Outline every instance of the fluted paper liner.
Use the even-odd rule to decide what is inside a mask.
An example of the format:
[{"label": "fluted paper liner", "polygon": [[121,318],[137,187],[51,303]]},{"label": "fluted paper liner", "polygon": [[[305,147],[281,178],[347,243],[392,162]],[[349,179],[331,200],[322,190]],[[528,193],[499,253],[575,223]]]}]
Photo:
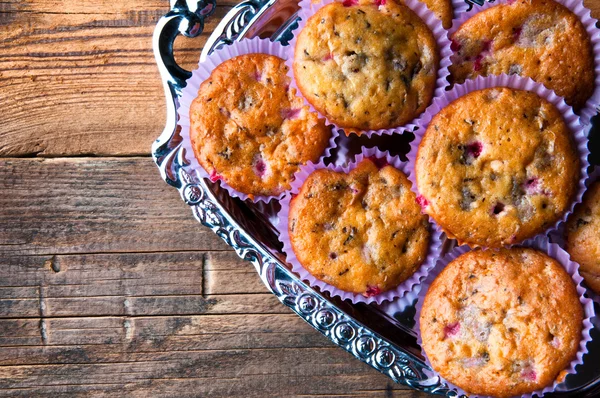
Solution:
[{"label": "fluted paper liner", "polygon": [[[562,223],[557,229],[550,234],[550,238],[552,242],[559,244],[562,248],[566,247],[565,235],[566,231],[565,229],[566,223]],[[586,182],[586,187],[588,188],[595,182],[600,181],[600,166],[596,166],[591,168],[593,170],[589,175],[589,177]],[[600,296],[590,289],[588,289],[588,295],[595,301],[600,304]],[[600,330],[600,320],[597,316],[595,319],[595,323]]]},{"label": "fluted paper liner", "polygon": [[421,290],[422,286],[421,284],[415,284],[410,291],[406,292],[403,296],[395,299],[391,301],[387,301],[380,304],[380,309],[391,317],[394,318],[396,314],[406,311],[408,308],[414,304]]},{"label": "fluted paper liner", "polygon": [[[560,263],[571,276],[575,284],[584,313],[582,334],[578,352],[565,370],[567,375],[575,373],[575,368],[583,363],[583,356],[588,353],[587,345],[591,340],[590,332],[593,326],[591,320],[594,316],[594,308],[592,300],[584,296],[585,290],[581,283],[583,279],[578,272],[578,264],[570,260],[570,255],[558,245],[550,242],[547,237],[540,236],[526,241],[518,247],[526,247],[533,248],[545,253]],[[420,317],[424,299],[431,284],[443,269],[453,260],[463,254],[472,250],[467,247],[462,246],[454,249],[438,261],[421,285],[421,291],[417,299],[415,320],[416,322],[417,342],[422,348],[422,337],[420,331]],[[472,397],[486,397],[479,395],[471,395],[459,387],[447,381],[436,372],[425,371],[429,377],[438,377],[451,389],[460,394]],[[544,388],[522,396],[526,398],[530,398],[534,395],[541,397],[545,394],[554,391],[560,391],[562,382],[556,382]],[[425,351],[420,349],[429,368],[433,369]]]},{"label": "fluted paper liner", "polygon": [[356,156],[354,161],[345,166],[335,165],[326,166],[322,161],[316,164],[310,163],[301,168],[292,184],[292,188],[281,201],[281,209],[278,215],[278,220],[275,226],[279,232],[279,239],[283,244],[283,251],[286,255],[287,263],[291,265],[291,269],[312,287],[317,287],[323,292],[327,292],[333,297],[337,297],[356,303],[375,303],[380,304],[385,301],[390,301],[403,296],[424,279],[427,273],[433,266],[439,255],[441,247],[441,234],[430,222],[430,239],[428,253],[423,263],[412,276],[395,288],[371,297],[366,297],[361,294],[343,291],[316,278],[303,267],[298,260],[291,245],[288,227],[290,202],[293,194],[297,194],[309,175],[320,169],[327,169],[339,172],[350,173],[364,158],[373,156],[380,159],[385,159],[391,165],[406,174],[409,174],[407,162],[403,162],[397,157],[393,157],[387,152],[383,152],[375,148],[364,149]]},{"label": "fluted paper liner", "polygon": [[[429,28],[435,37],[439,53],[439,63],[437,74],[436,84],[433,98],[444,96],[445,89],[448,85],[450,58],[452,52],[450,48],[450,42],[447,35],[447,31],[443,28],[442,23],[427,7],[425,4],[416,0],[403,0],[402,2],[420,17]],[[309,106],[312,111],[318,112],[302,94],[297,85],[293,70],[293,66],[294,54],[298,35],[305,26],[308,19],[323,7],[336,1],[337,0],[323,0],[313,3],[313,0],[303,0],[299,2],[300,8],[297,15],[302,19],[298,22],[298,26],[293,32],[294,36],[287,47],[288,55],[286,62],[288,66],[288,74],[292,80],[292,87],[296,88],[298,95],[302,95],[305,104]],[[380,135],[385,134],[412,132],[416,127],[422,114],[402,126],[392,128],[375,130],[364,130],[340,127],[323,115],[329,124],[334,125],[336,130],[352,131],[355,130],[361,131],[360,135],[364,135],[369,137],[374,134]]]},{"label": "fluted paper liner", "polygon": [[[580,177],[578,181],[578,188],[570,206],[561,218],[539,235],[546,235],[557,229],[573,211],[576,204],[581,202],[585,188],[585,182],[587,178],[588,158],[589,153],[587,136],[591,126],[582,124],[581,120],[565,102],[563,98],[558,96],[552,91],[531,79],[518,76],[502,74],[503,75],[491,75],[486,77],[478,76],[477,78],[468,80],[461,84],[454,85],[443,98],[437,98],[421,118],[419,127],[415,134],[415,138],[411,143],[411,148],[407,157],[413,168],[415,164],[419,146],[430,122],[435,115],[445,107],[457,99],[471,92],[483,89],[497,87],[505,87],[524,90],[532,92],[552,103],[560,112],[568,128],[573,134],[573,140],[578,152],[580,160]],[[416,183],[416,173],[411,173],[409,177],[412,183],[412,187],[417,195],[419,195],[418,187]],[[447,233],[449,237],[455,238],[452,232],[445,229],[436,222],[440,229]],[[468,243],[458,240],[459,245]],[[468,244],[473,247],[481,247],[475,244]],[[507,246],[519,245],[517,242]]]},{"label": "fluted paper liner", "polygon": [[[567,8],[579,18],[589,36],[594,58],[594,65],[595,79],[594,84],[595,88],[593,93],[582,109],[578,112],[582,120],[583,124],[590,124],[593,116],[597,114],[597,109],[600,104],[600,30],[596,26],[597,20],[590,15],[590,10],[585,7],[582,0],[553,0]],[[453,7],[459,7],[455,13],[456,18],[453,21],[452,26],[449,30],[448,35],[449,39],[463,23],[476,14],[497,5],[506,4],[510,4],[512,0],[497,0],[493,2],[486,1],[481,7],[475,3],[470,11],[466,11],[464,0],[452,0]]]},{"label": "fluted paper liner", "polygon": [[[285,60],[287,56],[285,48],[280,44],[266,39],[255,38],[238,41],[216,50],[206,57],[205,62],[199,62],[197,69],[192,72],[192,76],[186,81],[186,86],[182,91],[177,111],[179,119],[177,124],[181,127],[180,135],[182,139],[181,147],[185,149],[185,157],[191,168],[197,172],[201,178],[210,179],[210,176],[197,160],[191,145],[189,112],[192,101],[197,97],[200,84],[209,78],[213,70],[223,62],[240,55],[259,53],[277,56]],[[239,198],[243,200],[250,199],[248,195],[233,188],[220,178],[218,182],[222,188],[226,189],[231,196]],[[255,195],[251,201],[256,202],[267,202],[280,199],[286,194],[282,191],[281,195],[271,196]],[[321,160],[330,155],[332,149],[335,145],[335,140],[338,135],[337,131],[333,131],[327,148],[322,155]]]},{"label": "fluted paper liner", "polygon": [[465,0],[451,0],[451,7],[453,11],[453,16],[451,28],[448,29],[448,36],[450,39],[450,33],[452,28],[455,28],[455,22],[461,19],[465,13],[469,12],[469,7],[474,7],[474,4],[470,4]]}]

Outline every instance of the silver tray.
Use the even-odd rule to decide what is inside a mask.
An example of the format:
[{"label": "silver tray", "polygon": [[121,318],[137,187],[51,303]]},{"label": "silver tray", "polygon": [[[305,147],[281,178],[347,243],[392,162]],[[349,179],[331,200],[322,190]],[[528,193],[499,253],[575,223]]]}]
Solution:
[{"label": "silver tray", "polygon": [[[163,179],[178,190],[183,200],[190,206],[195,217],[232,247],[242,259],[252,262],[265,285],[279,300],[334,343],[395,381],[419,391],[452,397],[457,396],[437,377],[428,377],[425,371],[429,370],[422,358],[413,327],[414,306],[410,303],[402,312],[385,312],[378,307],[361,304],[352,305],[316,291],[297,278],[282,261],[276,234],[269,220],[273,215],[271,208],[246,203],[230,197],[219,186],[199,177],[188,165],[181,147],[176,112],[182,90],[191,74],[177,65],[173,52],[173,42],[179,34],[189,37],[197,37],[204,29],[204,20],[212,14],[216,7],[216,0],[170,0],[171,10],[158,21],[153,40],[154,52],[165,90],[167,103],[167,119],[164,131],[152,146],[152,155]],[[201,55],[202,60],[214,49],[239,39],[260,35],[287,44],[297,21],[298,0],[246,0],[231,9],[218,25],[208,40]],[[568,375],[562,392],[555,392],[552,396],[592,397],[600,395],[600,331],[596,328],[592,332],[594,340],[588,347],[590,351],[576,375]],[[363,145],[397,148],[396,154],[403,156],[412,137],[409,133],[401,137],[345,138],[341,144],[353,151]]]}]

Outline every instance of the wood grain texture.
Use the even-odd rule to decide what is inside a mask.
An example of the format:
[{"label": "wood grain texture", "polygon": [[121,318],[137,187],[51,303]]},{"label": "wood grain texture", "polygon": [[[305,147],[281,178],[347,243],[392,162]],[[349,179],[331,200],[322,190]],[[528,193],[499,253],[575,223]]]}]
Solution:
[{"label": "wood grain texture", "polygon": [[202,227],[192,216],[191,210],[183,203],[177,192],[162,181],[156,167],[150,158],[58,158],[54,159],[0,159],[0,205],[3,209],[0,213],[0,254],[21,255],[79,253],[177,251],[188,250],[226,250],[227,246],[210,231]]},{"label": "wood grain texture", "polygon": [[[283,396],[311,394],[326,394],[360,396],[379,396],[397,390],[399,397],[406,393],[387,379],[337,348],[277,301],[259,281],[251,264],[242,261],[232,252],[186,252],[175,253],[108,254],[4,257],[0,269],[0,310],[0,390],[3,396],[22,396],[62,394],[114,394],[120,390],[131,396]],[[31,301],[31,307],[11,308],[11,301]],[[176,306],[165,305],[165,300],[174,297],[186,297]],[[107,309],[114,313],[102,316]]]},{"label": "wood grain texture", "polygon": [[155,253],[34,256],[3,257],[0,261],[0,318],[39,317],[42,310],[45,317],[92,316],[129,316],[205,314],[253,314],[288,313],[260,282],[253,268],[235,269],[212,269],[228,263],[241,264],[236,254],[229,252],[216,252]]},{"label": "wood grain texture", "polygon": [[[114,156],[149,154],[151,144],[161,132],[165,120],[164,95],[152,50],[152,33],[158,19],[166,12],[169,2],[160,0],[148,1],[24,1],[13,0],[0,3],[0,105],[3,112],[3,119],[0,125],[0,156],[40,156],[49,157],[91,154],[95,155]],[[197,63],[200,50],[212,29],[231,7],[232,1],[220,1],[215,13],[207,22],[205,34],[198,38],[177,40],[177,62],[190,69]]]},{"label": "wood grain texture", "polygon": [[376,391],[382,397],[385,390],[396,390],[401,397],[403,391],[384,376],[374,371],[330,343],[293,314],[266,315],[154,317],[133,317],[54,318],[46,320],[48,337],[45,344],[40,344],[39,323],[31,319],[1,320],[1,328],[12,331],[13,345],[4,347],[0,370],[0,391],[18,389],[23,397],[44,392],[49,394],[61,388],[64,393],[80,390],[88,392],[92,385],[101,384],[105,394],[123,387],[128,393],[162,395],[167,387],[173,396],[180,396],[192,388],[192,396],[285,396],[311,394],[370,396],[363,391]]}]

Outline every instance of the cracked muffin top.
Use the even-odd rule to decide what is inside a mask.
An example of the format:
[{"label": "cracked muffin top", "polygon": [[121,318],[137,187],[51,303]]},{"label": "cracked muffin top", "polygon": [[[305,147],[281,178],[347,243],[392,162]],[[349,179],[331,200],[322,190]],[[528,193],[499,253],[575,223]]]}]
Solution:
[{"label": "cracked muffin top", "polygon": [[288,221],[291,246],[300,264],[316,278],[341,290],[360,294],[370,297],[394,288],[407,279],[419,268],[426,258],[430,238],[428,217],[420,213],[415,194],[410,190],[411,184],[403,172],[386,163],[385,159],[364,160],[347,174],[327,169],[318,169],[307,178],[299,192],[291,201]]},{"label": "cracked muffin top", "polygon": [[531,92],[501,87],[475,91],[455,100],[435,115],[429,124],[418,149],[415,168],[418,189],[421,194],[418,198],[425,211],[452,237],[471,246],[496,247],[520,242],[547,229],[560,219],[569,208],[576,193],[580,172],[580,160],[571,132],[554,105]]},{"label": "cracked muffin top", "polygon": [[420,317],[420,329],[424,350],[434,369],[446,379],[471,394],[502,397],[518,396],[540,389],[565,376],[563,371],[575,357],[582,335],[584,313],[573,279],[558,262],[544,253],[529,247],[493,250],[476,250],[463,254],[448,264],[431,285],[425,296]]},{"label": "cracked muffin top", "polygon": [[347,0],[326,5],[309,18],[297,39],[293,67],[297,85],[304,96],[320,113],[339,126],[359,134],[363,130],[372,130],[397,127],[406,124],[422,113],[431,101],[435,88],[439,58],[436,40],[427,26],[411,9],[392,0],[358,0]]},{"label": "cracked muffin top", "polygon": [[482,11],[464,22],[451,37],[453,53],[450,69],[451,75],[456,83],[461,83],[468,79],[480,75],[516,74],[529,77],[554,91],[576,110],[581,109],[593,93],[595,80],[593,51],[589,36],[579,18],[564,6],[551,0],[518,0],[510,4],[501,4]]},{"label": "cracked muffin top", "polygon": [[579,270],[586,283],[596,294],[600,294],[600,185],[600,181],[597,181],[588,188],[583,198],[583,202],[577,206],[574,212],[570,217],[566,225],[566,231],[565,238],[567,251],[571,256],[572,260],[577,262],[581,265]]},{"label": "cracked muffin top", "polygon": [[[433,14],[442,22],[442,26],[446,29],[450,29],[452,25],[452,21],[454,13],[453,10],[452,5],[450,0],[423,0],[422,3],[424,3]],[[356,0],[347,0],[346,4],[349,5],[354,4]],[[380,0],[379,5],[385,4],[388,0]],[[316,4],[320,3],[320,0],[312,0],[312,3]],[[402,0],[400,0],[401,5],[406,3]]]},{"label": "cracked muffin top", "polygon": [[309,111],[309,106],[303,106],[303,100],[295,95],[294,90],[289,88],[289,79],[284,61],[278,57],[264,54],[248,54],[229,59],[215,68],[210,77],[201,84],[197,97],[192,103],[190,109],[190,136],[194,153],[198,161],[207,172],[213,182],[222,179],[237,191],[247,194],[252,198],[256,195],[275,196],[290,188],[290,183],[299,166],[309,161],[317,162],[330,142],[331,130],[317,114]]},{"label": "cracked muffin top", "polygon": [[442,21],[442,25],[445,29],[449,29],[452,25],[453,14],[453,10],[452,5],[450,0],[423,0],[422,2],[433,12],[436,17]]}]

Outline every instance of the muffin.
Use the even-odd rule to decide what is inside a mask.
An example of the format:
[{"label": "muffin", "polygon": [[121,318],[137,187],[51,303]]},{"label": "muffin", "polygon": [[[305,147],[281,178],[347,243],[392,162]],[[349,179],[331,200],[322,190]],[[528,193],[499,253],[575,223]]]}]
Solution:
[{"label": "muffin", "polygon": [[404,173],[382,160],[366,158],[347,174],[327,169],[316,170],[305,180],[299,192],[290,202],[288,224],[288,229],[291,246],[300,264],[316,278],[341,290],[370,297],[394,288],[410,277],[426,259],[430,239],[429,224],[426,216],[422,215],[411,190],[411,184]]},{"label": "muffin", "polygon": [[452,5],[450,0],[423,0],[422,2],[433,12],[436,17],[442,21],[442,25],[445,29],[449,29],[452,25],[453,13]]},{"label": "muffin", "polygon": [[[445,29],[449,29],[452,25],[453,14],[453,10],[452,5],[450,0],[423,0],[423,2],[436,17],[442,21],[442,25]],[[312,0],[312,4],[316,4],[320,3],[320,0]],[[406,2],[401,1],[402,5]],[[351,4],[355,1],[352,1],[348,4]],[[387,2],[387,0],[384,0],[383,3]]]},{"label": "muffin", "polygon": [[210,77],[201,84],[197,97],[190,106],[190,135],[192,147],[199,163],[209,174],[212,181],[223,180],[234,189],[252,198],[257,195],[275,196],[290,188],[290,183],[299,166],[309,161],[316,162],[327,147],[332,133],[323,120],[318,118],[289,87],[286,64],[279,57],[263,54],[249,54],[231,58],[215,68]]},{"label": "muffin", "polygon": [[439,58],[436,40],[427,26],[411,9],[392,0],[373,2],[369,0],[349,1],[336,2],[326,5],[309,18],[297,37],[293,66],[296,83],[304,96],[318,111],[347,132],[398,127],[409,122],[422,113],[432,100],[436,83]]},{"label": "muffin", "polygon": [[595,78],[593,49],[585,28],[577,16],[564,6],[551,0],[518,0],[489,8],[475,15],[462,24],[451,37],[454,53],[450,70],[453,80],[458,83],[479,75],[516,74],[529,77],[554,91],[576,110],[581,109],[593,93]]},{"label": "muffin", "polygon": [[498,247],[517,243],[544,231],[562,218],[574,200],[580,176],[580,159],[570,131],[561,114],[553,104],[531,92],[503,87],[497,87],[475,91],[458,98],[436,114],[428,125],[418,149],[415,166],[417,185],[420,195],[418,199],[423,208],[446,232],[449,236],[472,246]]},{"label": "muffin", "polygon": [[583,277],[586,283],[595,293],[600,295],[600,181],[596,181],[589,188],[585,194],[582,203],[576,207],[575,211],[569,218],[566,225],[565,238],[565,244],[567,252],[571,255],[571,259],[581,265],[579,271]]},{"label": "muffin", "polygon": [[477,250],[463,254],[448,264],[431,285],[425,296],[420,316],[420,330],[423,348],[434,370],[447,380],[471,394],[502,397],[518,396],[541,389],[564,377],[564,371],[576,356],[582,335],[584,313],[575,285],[571,277],[558,262],[544,253],[529,247],[485,251]]}]

